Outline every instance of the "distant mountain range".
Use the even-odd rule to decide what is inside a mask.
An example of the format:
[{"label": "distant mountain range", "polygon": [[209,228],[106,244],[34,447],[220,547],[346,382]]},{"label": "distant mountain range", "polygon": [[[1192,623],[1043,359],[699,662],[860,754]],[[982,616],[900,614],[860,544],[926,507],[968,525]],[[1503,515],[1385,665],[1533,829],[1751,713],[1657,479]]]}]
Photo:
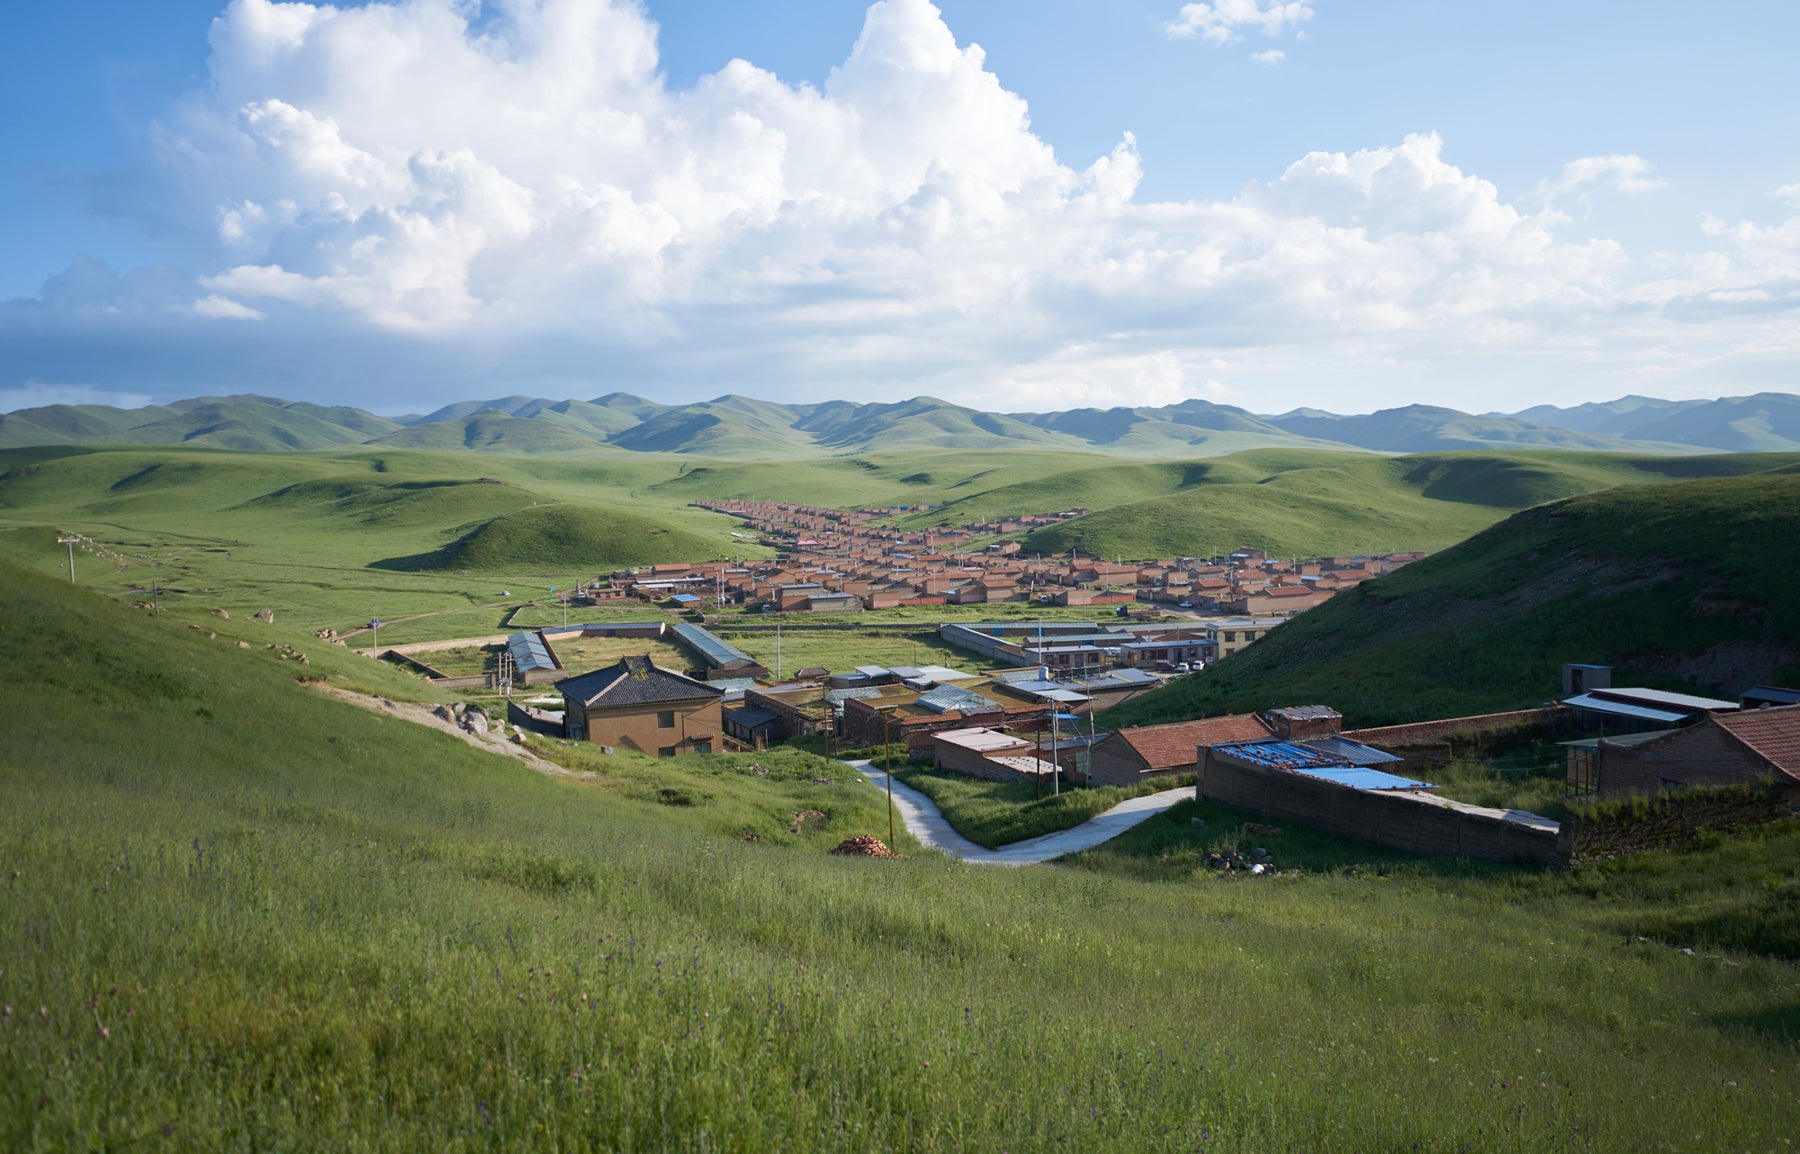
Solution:
[{"label": "distant mountain range", "polygon": [[1673,454],[1713,452],[1800,450],[1800,396],[1778,393],[1712,400],[1669,401],[1633,396],[1606,403],[1477,415],[1421,404],[1350,417],[1306,408],[1269,417],[1192,398],[1169,406],[998,414],[924,397],[892,403],[829,402],[794,406],[728,394],[700,404],[668,405],[617,392],[588,401],[514,397],[453,403],[429,414],[387,419],[354,407],[329,407],[246,394],[192,399],[132,410],[92,405],[54,405],[0,414],[0,448],[69,444],[181,444],[244,451],[277,452],[370,446],[524,454],[580,455],[609,452],[677,453],[716,458],[776,460],[927,448],[1062,450],[1162,459],[1212,457],[1255,448],[1309,448],[1403,453],[1526,448]]}]

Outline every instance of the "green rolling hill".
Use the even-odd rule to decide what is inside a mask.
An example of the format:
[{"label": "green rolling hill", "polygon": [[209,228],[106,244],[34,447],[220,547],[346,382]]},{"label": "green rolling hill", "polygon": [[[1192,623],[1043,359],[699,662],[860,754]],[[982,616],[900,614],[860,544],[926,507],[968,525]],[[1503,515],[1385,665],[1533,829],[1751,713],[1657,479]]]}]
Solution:
[{"label": "green rolling hill", "polygon": [[1441,553],[1339,595],[1327,604],[1298,617],[1241,654],[1108,714],[1113,724],[1132,724],[1287,704],[1322,703],[1342,710],[1349,725],[1374,725],[1534,706],[1556,695],[1564,662],[1588,662],[1615,665],[1615,683],[1685,688],[1730,696],[1756,682],[1800,682],[1800,587],[1791,576],[1800,566],[1800,472],[1792,466],[1766,473],[1617,488],[1534,506]]},{"label": "green rolling hill", "polygon": [[593,453],[601,447],[592,437],[556,423],[511,416],[496,410],[484,409],[472,414],[448,420],[409,426],[368,442],[372,446],[437,451],[463,449],[475,451],[532,454],[552,454]]},{"label": "green rolling hill", "polygon": [[543,569],[592,573],[666,562],[711,560],[725,554],[718,542],[662,524],[656,518],[608,509],[558,504],[530,506],[497,516],[472,529],[442,549],[427,554],[374,562],[378,568],[512,572]]},{"label": "green rolling hill", "polygon": [[199,398],[138,410],[59,405],[0,414],[0,448],[75,443],[179,443],[259,452],[302,451],[357,444],[530,455],[602,455],[608,450],[740,460],[790,460],[917,450],[1060,451],[1145,459],[1200,459],[1270,448],[1407,453],[1487,449],[1542,449],[1670,454],[1712,451],[1784,451],[1800,448],[1800,399],[1784,394],[1677,403],[1634,398],[1564,410],[1545,405],[1517,414],[1473,415],[1421,404],[1352,417],[1304,408],[1273,417],[1193,398],[1165,406],[1009,414],[986,412],[927,396],[898,401],[785,404],[731,394],[692,404],[666,404],[616,391],[590,400],[553,400],[523,395],[455,402],[428,414],[391,420],[357,409],[290,402],[253,395]]},{"label": "green rolling hill", "polygon": [[1652,438],[1637,441],[1546,425],[1538,425],[1507,416],[1476,416],[1441,407],[1414,405],[1351,417],[1303,409],[1266,419],[1270,424],[1294,434],[1385,452],[1412,453],[1480,449],[1541,448],[1611,452],[1696,451],[1689,442],[1659,444]]},{"label": "green rolling hill", "polygon": [[[1728,476],[1773,468],[1793,459],[1783,455],[1729,455],[1698,457],[1655,457],[1539,451],[1422,454],[1398,457],[1264,450],[1188,465],[1174,490],[1118,503],[1028,535],[1026,548],[1048,554],[1075,548],[1098,555],[1141,558],[1206,554],[1237,547],[1258,547],[1277,555],[1313,555],[1401,549],[1441,550],[1515,511],[1544,501],[1613,486],[1691,477]],[[1081,487],[1055,489],[1034,482],[1013,491],[993,490],[968,503],[971,508],[1025,510],[1044,497],[1061,496],[1065,505],[1080,505]],[[948,519],[963,520],[960,502],[941,511]],[[1118,476],[1101,468],[1098,477]]]},{"label": "green rolling hill", "polygon": [[292,452],[360,444],[393,432],[401,426],[363,410],[247,395],[195,398],[157,407],[121,409],[104,406],[50,406],[0,415],[0,448],[32,445],[98,443],[175,444],[250,452]]}]

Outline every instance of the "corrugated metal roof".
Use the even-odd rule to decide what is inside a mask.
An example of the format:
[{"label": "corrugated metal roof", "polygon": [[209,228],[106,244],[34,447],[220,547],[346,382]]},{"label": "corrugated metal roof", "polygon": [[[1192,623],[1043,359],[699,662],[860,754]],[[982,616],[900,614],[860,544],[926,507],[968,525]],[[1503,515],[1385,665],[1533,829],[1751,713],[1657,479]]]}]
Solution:
[{"label": "corrugated metal roof", "polygon": [[1333,756],[1342,757],[1353,765],[1368,766],[1403,762],[1405,758],[1341,736],[1333,736],[1307,740],[1299,743]]},{"label": "corrugated metal roof", "polygon": [[1320,705],[1282,707],[1269,710],[1268,716],[1288,720],[1320,720],[1335,719],[1341,716],[1336,710]]},{"label": "corrugated metal roof", "polygon": [[823,700],[835,708],[840,707],[845,700],[873,700],[885,695],[880,687],[852,687],[848,688],[830,690],[825,693]]},{"label": "corrugated metal roof", "polygon": [[1279,740],[1262,741],[1214,746],[1215,751],[1264,768],[1292,770],[1338,767],[1346,767],[1350,764],[1345,759],[1292,742]]},{"label": "corrugated metal roof", "polygon": [[975,711],[997,710],[1001,707],[992,700],[954,686],[942,686],[918,697],[915,704],[938,713],[945,713],[952,710]]},{"label": "corrugated metal roof", "polygon": [[518,673],[546,670],[555,670],[559,668],[541,636],[535,632],[520,631],[509,636],[507,644]]},{"label": "corrugated metal roof", "polygon": [[1582,694],[1562,702],[1572,708],[1643,720],[1655,721],[1671,725],[1685,720],[1690,714],[1660,710],[1599,698],[1591,694]]},{"label": "corrugated metal roof", "polygon": [[740,662],[750,664],[757,664],[749,655],[700,626],[692,623],[680,623],[672,626],[671,630],[686,645],[700,655],[702,659],[715,668],[721,668]]},{"label": "corrugated metal roof", "polygon": [[1607,700],[1622,700],[1633,703],[1647,703],[1653,705],[1664,705],[1685,710],[1730,711],[1738,709],[1738,702],[1658,690],[1633,687],[1608,687],[1592,690],[1590,694]]}]

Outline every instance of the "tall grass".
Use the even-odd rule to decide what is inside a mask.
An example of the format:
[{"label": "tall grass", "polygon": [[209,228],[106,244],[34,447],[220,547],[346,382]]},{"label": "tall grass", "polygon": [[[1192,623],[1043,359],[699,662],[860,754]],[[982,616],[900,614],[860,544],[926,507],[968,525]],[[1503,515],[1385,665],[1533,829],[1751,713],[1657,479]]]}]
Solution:
[{"label": "tall grass", "polygon": [[[753,1150],[1786,1149],[1800,1125],[1794,1067],[1800,976],[1783,936],[1724,938],[1698,915],[1792,908],[1800,852],[1792,827],[1665,858],[1629,859],[1557,875],[1435,864],[1226,882],[1129,853],[1136,839],[1209,830],[1172,815],[1067,868],[983,871],[916,850],[899,862],[826,855],[831,835],[861,828],[865,786],[813,784],[809,763],[603,761],[557,780],[408,723],[340,705],[296,683],[293,664],[133,612],[10,565],[0,572],[0,790],[0,1148]],[[785,823],[803,802],[844,822],[829,834],[742,840],[744,823]]]}]

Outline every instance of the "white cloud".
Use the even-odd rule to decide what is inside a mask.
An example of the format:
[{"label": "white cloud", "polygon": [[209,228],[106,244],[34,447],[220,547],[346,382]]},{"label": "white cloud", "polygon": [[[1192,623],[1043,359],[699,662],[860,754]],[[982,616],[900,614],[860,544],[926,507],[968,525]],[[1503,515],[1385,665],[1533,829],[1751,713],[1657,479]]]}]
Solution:
[{"label": "white cloud", "polygon": [[264,318],[264,313],[223,296],[214,294],[197,301],[190,307],[193,314],[210,319],[260,320]]},{"label": "white cloud", "polygon": [[1286,57],[1285,52],[1280,50],[1269,50],[1252,54],[1251,61],[1269,68],[1282,63]]},{"label": "white cloud", "polygon": [[1183,4],[1175,19],[1164,26],[1165,35],[1178,39],[1202,38],[1219,45],[1242,40],[1242,29],[1254,29],[1270,36],[1279,35],[1285,27],[1299,25],[1313,16],[1313,10],[1307,3],[1270,0],[1265,4],[1260,0],[1211,0],[1207,2]]},{"label": "white cloud", "polygon": [[1800,183],[1794,183],[1777,188],[1772,195],[1785,201],[1791,208],[1800,209]]},{"label": "white cloud", "polygon": [[[179,357],[212,358],[234,383],[242,348],[287,341],[303,355],[257,359],[350,381],[416,379],[437,392],[535,381],[778,393],[785,396],[952,394],[961,400],[1030,409],[1176,399],[1210,387],[1257,402],[1256,382],[1409,374],[1427,386],[1482,363],[1577,373],[1705,364],[1743,349],[1778,360],[1799,345],[1800,221],[1711,223],[1695,256],[1635,255],[1614,241],[1569,235],[1563,203],[1603,188],[1641,195],[1662,183],[1637,156],[1578,158],[1517,203],[1450,160],[1433,133],[1358,152],[1317,151],[1226,200],[1140,201],[1143,160],[1129,132],[1108,154],[1070,165],[1032,131],[1027,104],[989,71],[979,46],[960,46],[927,0],[875,3],[855,46],[821,86],[794,85],[741,60],[677,91],[658,72],[654,27],[629,0],[513,0],[475,29],[465,0],[414,0],[341,8],[236,0],[213,25],[211,81],[162,124],[159,147],[181,190],[164,208],[217,242],[212,266],[179,282],[79,258],[30,305],[0,311],[0,350],[45,330],[45,313],[114,337],[123,351],[93,361],[121,379],[188,379]],[[1213,3],[1193,26],[1280,31],[1311,13],[1305,6]],[[145,335],[158,308],[192,326],[159,345]],[[141,369],[147,347],[166,360]]]},{"label": "white cloud", "polygon": [[1540,201],[1549,202],[1573,193],[1584,193],[1597,189],[1606,189],[1626,195],[1642,196],[1666,187],[1666,181],[1653,175],[1650,162],[1637,155],[1609,155],[1581,158],[1568,162],[1559,177],[1541,182],[1534,191]]}]

